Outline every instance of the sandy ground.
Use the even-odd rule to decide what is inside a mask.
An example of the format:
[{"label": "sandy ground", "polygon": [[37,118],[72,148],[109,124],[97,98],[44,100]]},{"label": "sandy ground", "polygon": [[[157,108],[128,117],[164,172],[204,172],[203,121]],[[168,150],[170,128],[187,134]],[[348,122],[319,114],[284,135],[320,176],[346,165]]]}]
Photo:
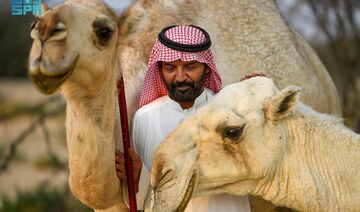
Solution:
[{"label": "sandy ground", "polygon": [[[48,181],[50,185],[63,187],[67,181],[67,171],[56,172],[53,168],[39,168],[34,162],[47,155],[48,146],[42,129],[38,128],[28,136],[18,145],[17,154],[21,160],[12,161],[5,172],[0,173],[0,196],[4,194],[10,197],[14,197],[17,189],[24,190],[32,189],[44,181]],[[49,97],[41,94],[34,89],[29,80],[8,80],[0,78],[0,108],[9,108],[27,104],[37,104],[49,98]],[[4,121],[0,121],[0,150],[8,150],[9,145],[18,137],[20,133],[30,126],[39,115],[22,115],[12,119]],[[50,149],[63,161],[67,161],[67,155],[65,138],[64,113],[60,115],[45,121],[45,126],[49,133],[50,143]],[[3,160],[0,160],[1,165]],[[0,116],[1,118],[1,109]]]}]

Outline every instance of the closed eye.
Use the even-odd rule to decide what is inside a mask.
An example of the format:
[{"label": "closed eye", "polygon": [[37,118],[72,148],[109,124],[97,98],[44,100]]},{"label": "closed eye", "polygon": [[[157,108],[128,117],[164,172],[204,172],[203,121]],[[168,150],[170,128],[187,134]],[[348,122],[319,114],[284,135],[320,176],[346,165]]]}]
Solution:
[{"label": "closed eye", "polygon": [[165,65],[165,67],[166,71],[171,72],[175,70],[175,66],[169,65]]}]

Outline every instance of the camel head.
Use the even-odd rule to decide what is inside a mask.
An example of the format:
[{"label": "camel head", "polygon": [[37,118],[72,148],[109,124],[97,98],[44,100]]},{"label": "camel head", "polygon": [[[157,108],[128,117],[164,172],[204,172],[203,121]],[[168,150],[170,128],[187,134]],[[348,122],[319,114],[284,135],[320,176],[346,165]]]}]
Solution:
[{"label": "camel head", "polygon": [[99,1],[90,1],[85,3],[75,1],[68,1],[45,12],[33,23],[31,33],[33,41],[32,47],[30,52],[28,73],[36,88],[43,93],[48,94],[54,93],[59,87],[63,85],[69,89],[75,86],[74,83],[78,86],[89,91],[102,90],[95,86],[106,83],[111,73],[103,73],[113,71],[117,61],[115,56],[117,47],[118,31],[117,16],[105,5]]},{"label": "camel head", "polygon": [[202,108],[191,118],[179,125],[159,146],[154,156],[151,182],[154,187],[154,210],[159,211],[182,211],[192,196],[225,193],[237,195],[243,195],[256,193],[259,185],[270,179],[276,169],[280,164],[280,158],[284,157],[286,147],[284,132],[280,126],[284,123],[279,121],[292,114],[299,98],[300,88],[296,86],[290,86],[281,91],[277,89],[271,79],[264,77],[256,77],[236,84],[228,85],[207,105]]}]

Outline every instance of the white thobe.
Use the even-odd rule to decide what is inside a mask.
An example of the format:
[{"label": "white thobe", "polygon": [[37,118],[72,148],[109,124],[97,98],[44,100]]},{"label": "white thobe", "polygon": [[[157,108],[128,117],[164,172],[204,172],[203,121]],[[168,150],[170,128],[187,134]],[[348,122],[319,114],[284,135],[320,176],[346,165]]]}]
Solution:
[{"label": "white thobe", "polygon": [[[208,103],[212,99],[213,93],[210,89],[205,88],[201,95],[195,100],[194,104],[191,108],[183,110],[179,104],[171,99],[167,96],[162,97],[139,109],[135,114],[133,118],[132,129],[132,144],[136,151],[143,161],[143,165],[139,185],[139,190],[136,195],[138,209],[141,209],[150,207],[151,190],[150,181],[150,172],[152,164],[152,159],[156,149],[161,142],[176,126],[195,114],[197,110]],[[189,203],[185,211],[190,212],[194,211],[198,212],[205,211],[209,212],[216,211],[238,212],[243,211],[250,211],[250,207],[247,196],[243,197],[226,194],[216,194],[218,195],[205,196],[193,198]],[[127,197],[126,192],[123,197]]]}]

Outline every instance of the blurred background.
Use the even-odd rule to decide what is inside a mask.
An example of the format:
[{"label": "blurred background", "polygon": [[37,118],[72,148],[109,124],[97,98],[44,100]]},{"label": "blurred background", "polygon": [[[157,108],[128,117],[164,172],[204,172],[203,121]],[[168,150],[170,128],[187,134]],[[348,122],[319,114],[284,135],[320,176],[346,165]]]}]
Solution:
[{"label": "blurred background", "polygon": [[[0,211],[92,211],[73,196],[69,190],[67,179],[68,174],[67,163],[67,157],[64,122],[65,118],[65,102],[57,95],[45,96],[37,92],[31,84],[26,74],[26,64],[31,44],[30,33],[30,24],[34,19],[33,15],[17,16],[11,15],[11,0],[0,0],[0,65],[0,118]],[[302,34],[315,50],[328,70],[335,83],[341,98],[344,120],[346,124],[358,132],[360,131],[360,0],[277,0],[276,3],[286,22]],[[107,0],[106,2],[120,14],[129,4],[130,0]],[[43,0],[48,6],[52,7],[61,2],[60,0]]]}]

